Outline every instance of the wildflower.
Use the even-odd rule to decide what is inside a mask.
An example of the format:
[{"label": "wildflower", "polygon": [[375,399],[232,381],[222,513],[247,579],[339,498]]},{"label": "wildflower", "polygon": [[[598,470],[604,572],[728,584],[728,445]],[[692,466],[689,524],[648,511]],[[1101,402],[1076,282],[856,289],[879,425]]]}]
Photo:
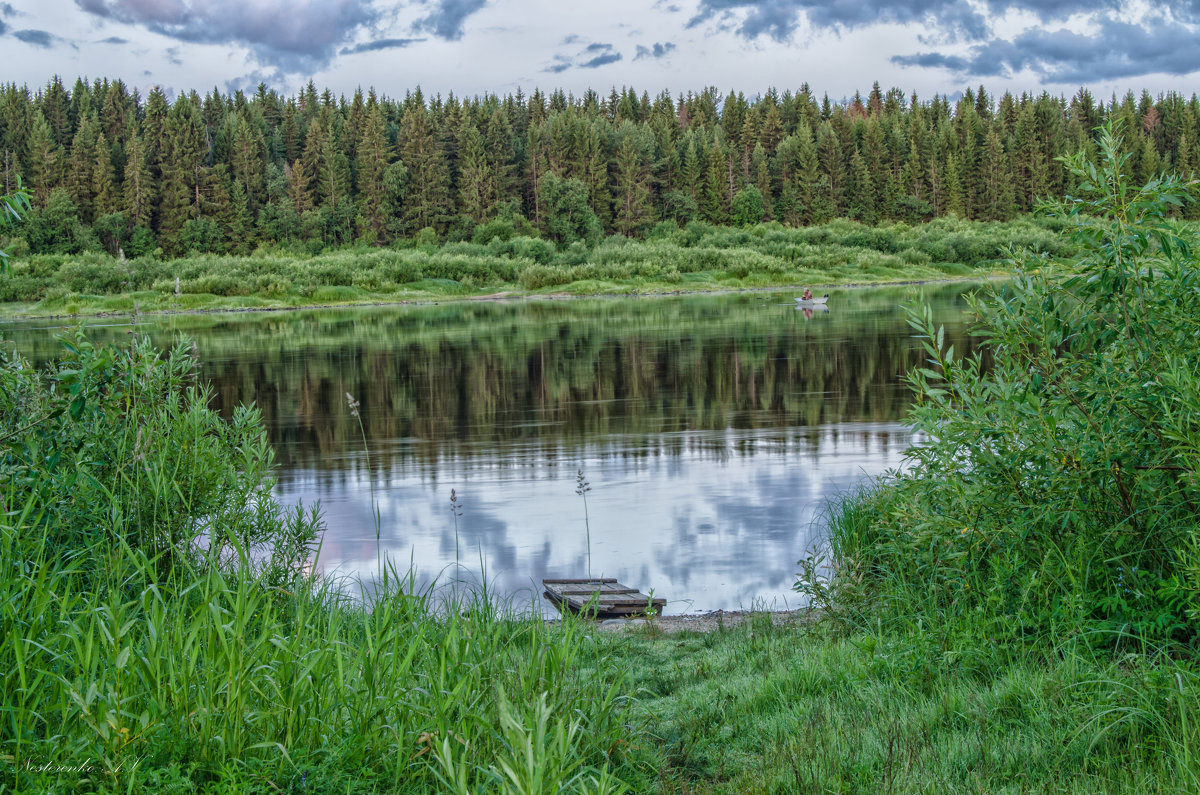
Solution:
[{"label": "wildflower", "polygon": [[345,393],[347,400],[351,416],[358,418],[360,416],[359,411],[360,404],[358,400],[348,392]]}]

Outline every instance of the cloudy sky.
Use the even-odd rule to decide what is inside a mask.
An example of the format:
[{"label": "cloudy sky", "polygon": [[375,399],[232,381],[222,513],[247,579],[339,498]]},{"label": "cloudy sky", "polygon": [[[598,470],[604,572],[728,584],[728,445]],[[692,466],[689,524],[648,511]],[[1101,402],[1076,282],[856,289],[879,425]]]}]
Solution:
[{"label": "cloudy sky", "polygon": [[648,92],[698,90],[710,85],[754,95],[770,87],[793,88],[804,82],[836,99],[867,91],[874,80],[928,97],[982,84],[992,92],[1042,90],[1071,95],[1083,84],[1101,96],[1133,90],[1195,92],[1200,68],[1200,0],[1168,0],[1154,3],[1099,0],[609,0],[194,0],[0,0],[0,50],[6,54],[0,80],[42,86],[50,75],[120,78],[142,92],[156,84],[171,90],[252,88],[260,81],[289,94],[308,81],[348,94],[361,85],[395,96],[418,84],[427,91],[463,95],[560,87],[576,93],[629,85]]}]

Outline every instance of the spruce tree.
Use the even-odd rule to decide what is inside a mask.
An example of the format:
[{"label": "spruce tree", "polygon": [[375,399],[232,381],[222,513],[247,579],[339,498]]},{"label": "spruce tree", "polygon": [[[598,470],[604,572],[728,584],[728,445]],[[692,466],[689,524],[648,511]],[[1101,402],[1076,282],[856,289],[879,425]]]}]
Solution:
[{"label": "spruce tree", "polygon": [[399,138],[401,149],[401,158],[408,172],[409,188],[404,208],[404,221],[407,233],[412,234],[426,227],[432,227],[439,231],[444,228],[447,215],[448,174],[440,152],[435,143],[435,134],[423,102],[418,99],[412,102],[405,111],[402,119]]},{"label": "spruce tree", "polygon": [[725,151],[718,140],[714,139],[709,148],[704,181],[700,199],[700,209],[704,218],[711,223],[720,224],[728,221],[728,194]]},{"label": "spruce tree", "polygon": [[105,134],[102,130],[98,136],[95,148],[95,158],[92,171],[92,188],[93,212],[96,217],[107,215],[116,211],[118,206],[118,196],[115,183],[114,172],[109,152],[108,142]]},{"label": "spruce tree", "polygon": [[615,228],[623,235],[630,236],[641,232],[650,222],[652,218],[649,181],[648,152],[651,144],[644,128],[636,128],[632,122],[625,122],[619,134],[621,138],[616,151],[614,172]]},{"label": "spruce tree", "polygon": [[149,166],[141,137],[136,134],[136,127],[133,127],[128,137],[129,142],[121,208],[127,220],[132,227],[142,227],[149,228],[151,222],[154,199],[154,188]]},{"label": "spruce tree", "polygon": [[388,218],[385,193],[385,173],[392,156],[386,137],[382,113],[377,103],[372,100],[368,104],[359,142],[356,148],[357,158],[354,170],[356,182],[359,210],[374,242],[384,242],[390,237],[387,233]]},{"label": "spruce tree", "polygon": [[28,148],[27,162],[24,176],[25,186],[32,191],[35,202],[40,205],[45,203],[52,189],[59,185],[59,148],[54,139],[53,129],[39,110],[35,117]]}]

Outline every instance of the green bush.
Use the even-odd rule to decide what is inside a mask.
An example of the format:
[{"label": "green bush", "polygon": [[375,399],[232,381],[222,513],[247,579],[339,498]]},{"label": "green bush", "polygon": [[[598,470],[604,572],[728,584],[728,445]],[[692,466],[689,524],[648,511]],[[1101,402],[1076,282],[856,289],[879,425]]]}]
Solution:
[{"label": "green bush", "polygon": [[534,290],[567,284],[574,280],[570,269],[560,266],[533,265],[524,269],[521,273],[519,278],[521,286],[528,290]]},{"label": "green bush", "polygon": [[[910,449],[911,468],[885,481],[846,522],[834,526],[832,543],[843,593],[833,601],[863,604],[906,626],[924,626],[927,640],[943,649],[995,650],[1052,640],[1114,646],[1129,638],[1152,644],[1194,644],[1200,615],[1200,548],[1196,534],[1200,486],[1200,350],[1195,319],[1200,316],[1200,263],[1168,215],[1187,198],[1187,186],[1170,177],[1133,189],[1116,141],[1105,133],[1099,167],[1074,159],[1068,163],[1086,199],[1058,208],[1072,223],[1076,244],[1084,253],[1078,277],[1059,278],[1045,255],[1026,253],[1016,278],[973,302],[984,351],[968,358],[958,357],[924,311],[910,319],[923,338],[929,362],[910,376],[918,398],[909,421],[926,440]],[[992,242],[973,241],[975,256],[992,252]]]},{"label": "green bush", "polygon": [[7,276],[0,279],[0,302],[30,302],[39,300],[42,296],[44,288],[44,282],[27,273],[11,273]]},{"label": "green bush", "polygon": [[[195,364],[189,346],[177,346],[163,359],[143,340],[120,348],[94,348],[80,332],[64,342],[65,358],[46,372],[33,371],[19,359],[0,359],[0,425],[13,431],[0,438],[0,478],[5,502],[45,529],[52,544],[66,550],[86,547],[97,541],[140,549],[169,567],[204,550],[220,558],[236,540],[248,549],[271,548],[282,554],[308,554],[294,545],[295,539],[312,539],[311,532],[290,522],[270,498],[272,455],[256,411],[240,407],[229,424],[208,407],[209,392],[194,385]],[[213,536],[213,526],[230,535]]]},{"label": "green bush", "polygon": [[131,275],[124,263],[108,258],[89,257],[85,259],[73,259],[62,266],[58,274],[58,280],[73,292],[92,294],[116,294],[133,288]]}]

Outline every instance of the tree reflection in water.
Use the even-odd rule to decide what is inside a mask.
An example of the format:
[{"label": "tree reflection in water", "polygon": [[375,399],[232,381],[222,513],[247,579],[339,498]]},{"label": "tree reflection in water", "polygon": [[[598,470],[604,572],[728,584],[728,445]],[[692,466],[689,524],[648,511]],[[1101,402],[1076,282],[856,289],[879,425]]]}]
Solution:
[{"label": "tree reflection in water", "polygon": [[[407,568],[410,559],[425,577],[441,575],[455,560],[455,531],[444,511],[445,489],[453,487],[469,507],[458,521],[463,566],[485,573],[499,593],[536,595],[541,576],[580,576],[587,568],[584,518],[574,491],[578,468],[589,473],[593,571],[666,596],[669,612],[785,604],[798,558],[821,538],[824,505],[872,474],[899,465],[909,436],[900,422],[909,399],[901,375],[921,359],[900,307],[918,288],[877,288],[834,292],[827,312],[798,311],[789,293],[657,298],[463,303],[284,313],[153,317],[138,327],[166,346],[178,332],[195,339],[215,403],[228,414],[239,401],[259,406],[280,466],[277,494],[284,502],[321,500],[328,528],[320,564],[367,580],[378,571],[377,548]],[[965,333],[963,284],[924,289],[959,353],[975,347]],[[36,362],[55,354],[45,321],[10,326],[5,335]],[[365,457],[357,419],[346,410],[345,393],[356,395],[371,454]],[[130,329],[109,323],[92,331],[96,338],[123,339]],[[382,519],[378,548],[370,497],[372,483]]]}]

